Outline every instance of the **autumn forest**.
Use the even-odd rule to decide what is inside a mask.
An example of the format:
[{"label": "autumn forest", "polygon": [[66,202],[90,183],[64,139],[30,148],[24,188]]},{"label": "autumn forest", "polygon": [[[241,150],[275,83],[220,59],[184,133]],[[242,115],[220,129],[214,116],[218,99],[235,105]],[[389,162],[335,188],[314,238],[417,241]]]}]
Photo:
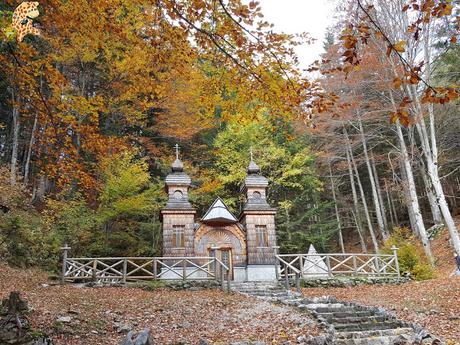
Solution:
[{"label": "autumn forest", "polygon": [[174,158],[174,144],[179,143],[181,159],[193,181],[191,201],[202,213],[218,195],[237,214],[241,207],[240,188],[246,173],[250,147],[270,185],[269,203],[277,208],[278,241],[283,253],[305,253],[310,243],[323,252],[387,252],[392,244],[408,245],[420,255],[422,275],[436,262],[430,248],[430,240],[442,226],[449,232],[451,253],[460,251],[460,242],[455,217],[459,214],[460,169],[460,121],[458,116],[459,56],[459,9],[456,1],[341,1],[335,10],[336,22],[323,38],[324,54],[306,70],[300,68],[294,47],[311,44],[309,33],[294,35],[278,32],[263,18],[263,9],[257,2],[192,0],[188,1],[98,1],[97,6],[89,1],[42,0],[39,6],[40,15],[33,22],[40,35],[28,35],[19,42],[11,25],[12,14],[18,3],[8,0],[0,5],[2,30],[0,40],[0,257],[15,266],[39,266],[55,270],[61,254],[60,247],[68,243],[76,255],[113,256],[122,255],[161,256],[161,232],[158,212],[165,205],[164,179]]}]

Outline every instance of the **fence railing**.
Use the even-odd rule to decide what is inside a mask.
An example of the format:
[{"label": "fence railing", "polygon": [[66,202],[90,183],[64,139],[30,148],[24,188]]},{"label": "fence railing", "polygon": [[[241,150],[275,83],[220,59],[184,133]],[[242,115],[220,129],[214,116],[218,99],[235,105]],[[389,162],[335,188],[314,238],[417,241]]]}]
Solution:
[{"label": "fence railing", "polygon": [[320,254],[280,254],[276,255],[277,264],[277,273],[278,279],[284,280],[288,285],[290,281],[295,281],[297,287],[300,283],[300,279],[331,278],[342,276],[369,277],[376,278],[386,278],[391,277],[400,278],[400,273],[397,252],[397,247],[392,247],[393,254],[346,254],[342,253]]},{"label": "fence railing", "polygon": [[125,283],[129,281],[154,280],[214,280],[220,282],[223,289],[230,290],[229,267],[217,258],[213,257],[111,257],[89,258],[68,258],[65,252],[63,263],[61,280],[64,282],[85,282],[92,281],[106,283]]}]

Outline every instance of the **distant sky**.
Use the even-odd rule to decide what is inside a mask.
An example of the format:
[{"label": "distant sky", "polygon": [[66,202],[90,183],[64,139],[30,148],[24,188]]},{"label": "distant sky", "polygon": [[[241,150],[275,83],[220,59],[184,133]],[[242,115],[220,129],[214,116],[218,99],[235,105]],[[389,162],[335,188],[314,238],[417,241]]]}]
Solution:
[{"label": "distant sky", "polygon": [[257,0],[259,1],[266,20],[275,25],[274,30],[289,33],[309,32],[310,36],[318,40],[313,44],[298,47],[297,52],[301,64],[300,68],[304,68],[314,61],[318,59],[320,54],[323,53],[323,43],[327,27],[332,24],[334,4],[334,0]]}]

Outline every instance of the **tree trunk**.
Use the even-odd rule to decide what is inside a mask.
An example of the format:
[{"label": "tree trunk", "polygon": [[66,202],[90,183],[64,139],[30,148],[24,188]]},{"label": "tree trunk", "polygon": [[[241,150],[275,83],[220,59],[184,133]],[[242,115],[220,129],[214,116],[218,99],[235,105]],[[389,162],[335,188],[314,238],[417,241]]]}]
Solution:
[{"label": "tree trunk", "polygon": [[372,168],[373,173],[378,196],[381,210],[382,218],[383,216],[383,221],[387,234],[390,229],[388,224],[386,207],[385,206],[385,202],[382,193],[382,191],[379,179],[373,152],[374,151],[370,150],[370,161]]},{"label": "tree trunk", "polygon": [[354,216],[355,222],[360,240],[363,253],[367,253],[368,252],[366,243],[363,236],[363,227],[357,195],[352,167],[351,161],[349,153],[347,148],[346,152],[348,167],[348,169],[352,193],[355,212],[352,211]]},{"label": "tree trunk", "polygon": [[26,162],[24,170],[24,185],[27,185],[29,177],[30,163],[33,147],[35,141],[35,137],[34,137],[37,125],[38,120],[38,116],[36,113],[34,120],[33,126],[31,132],[29,144],[27,153]]},{"label": "tree trunk", "polygon": [[[434,265],[434,259],[431,250],[431,245],[427,235],[422,216],[420,210],[416,188],[408,153],[399,121],[396,122],[396,130],[401,152],[404,174],[407,180],[408,204],[409,212],[412,212],[414,219],[413,221],[424,248],[425,253],[431,264]],[[390,95],[393,105],[393,98],[390,90]]]},{"label": "tree trunk", "polygon": [[425,169],[421,169],[421,175],[424,182],[425,188],[431,211],[432,214],[432,218],[435,225],[444,223],[443,222],[441,212],[432,188],[432,184],[427,174]]},{"label": "tree trunk", "polygon": [[392,202],[390,194],[388,189],[387,182],[388,181],[384,180],[385,190],[387,200],[389,211],[391,227],[393,228],[397,222],[396,222],[394,217],[393,214]]},{"label": "tree trunk", "polygon": [[363,127],[361,119],[358,115],[358,123],[361,136],[362,143],[364,155],[368,172],[370,184],[371,184],[372,196],[373,201],[376,215],[378,228],[383,240],[385,240],[389,237],[383,220],[383,216],[381,211],[381,207],[378,194],[374,175],[369,158],[367,145]]},{"label": "tree trunk", "polygon": [[338,209],[337,198],[336,198],[334,181],[333,179],[331,165],[329,161],[329,169],[331,184],[331,188],[334,202],[336,218],[337,220],[338,233],[339,237],[339,242],[342,253],[345,253],[345,249],[344,244],[342,231],[340,218]]},{"label": "tree trunk", "polygon": [[349,145],[349,151],[350,157],[353,167],[355,174],[356,179],[360,193],[364,210],[365,215],[374,248],[375,253],[379,253],[379,248],[377,238],[375,234],[370,216],[364,191],[356,164],[354,160],[353,154],[351,149],[351,145]]},{"label": "tree trunk", "polygon": [[422,150],[425,158],[427,172],[432,184],[434,193],[436,197],[443,217],[450,234],[451,241],[456,253],[460,256],[460,238],[454,221],[448,206],[438,172],[437,151],[437,147],[434,128],[434,115],[431,113],[429,117],[431,129],[430,133],[431,139],[428,135],[427,129],[422,115],[423,115],[422,107],[418,96],[415,87],[407,87],[408,92],[415,101],[414,110],[418,116],[419,120],[415,125],[418,134],[420,138]]},{"label": "tree trunk", "polygon": [[20,125],[19,118],[19,113],[16,102],[16,97],[15,91],[13,86],[12,93],[12,123],[13,127],[12,140],[12,152],[11,156],[10,177],[10,181],[11,185],[15,185],[17,177],[17,161],[18,157],[19,135],[19,129]]}]

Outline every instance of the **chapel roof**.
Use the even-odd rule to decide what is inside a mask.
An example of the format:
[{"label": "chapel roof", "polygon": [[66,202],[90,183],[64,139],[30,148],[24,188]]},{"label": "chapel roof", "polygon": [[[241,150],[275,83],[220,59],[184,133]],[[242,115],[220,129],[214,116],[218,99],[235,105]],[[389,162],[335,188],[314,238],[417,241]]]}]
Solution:
[{"label": "chapel roof", "polygon": [[221,198],[217,198],[202,218],[201,220],[204,222],[208,222],[231,223],[236,223],[237,221],[236,217],[231,213]]}]

